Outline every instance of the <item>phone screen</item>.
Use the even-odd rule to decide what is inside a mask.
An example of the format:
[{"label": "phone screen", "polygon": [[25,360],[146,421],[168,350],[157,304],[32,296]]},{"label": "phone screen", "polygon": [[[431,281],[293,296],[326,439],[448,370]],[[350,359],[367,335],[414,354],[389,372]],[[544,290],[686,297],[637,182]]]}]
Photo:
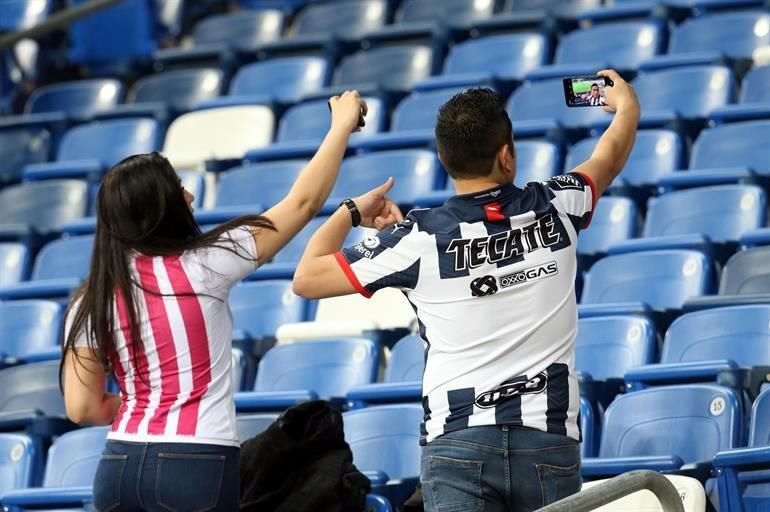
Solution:
[{"label": "phone screen", "polygon": [[568,107],[574,107],[602,106],[606,105],[605,94],[605,89],[606,85],[604,77],[572,77],[563,79],[565,98]]}]

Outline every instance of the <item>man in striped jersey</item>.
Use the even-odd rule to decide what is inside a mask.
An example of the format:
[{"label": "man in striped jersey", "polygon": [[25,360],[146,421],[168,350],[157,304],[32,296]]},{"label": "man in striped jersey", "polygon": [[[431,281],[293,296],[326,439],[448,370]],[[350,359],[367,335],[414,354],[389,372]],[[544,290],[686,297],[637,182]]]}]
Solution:
[{"label": "man in striped jersey", "polygon": [[[404,219],[383,193],[377,205],[346,202],[312,237],[295,275],[294,290],[305,297],[318,298],[358,292],[368,297],[383,287],[399,287],[414,307],[427,351],[422,393],[424,407],[422,481],[427,511],[530,511],[562,498],[580,489],[578,406],[579,391],[574,370],[574,345],[577,323],[575,288],[577,235],[588,226],[598,198],[622,169],[633,146],[640,110],[632,88],[614,70],[600,72],[615,82],[606,89],[607,109],[618,112],[589,160],[567,174],[519,188],[512,184],[517,170],[511,123],[501,98],[489,89],[475,89],[458,94],[440,109],[436,127],[437,153],[459,193],[437,209],[413,209]],[[385,230],[351,248],[339,250],[349,230],[364,218],[371,226],[374,215]]]}]

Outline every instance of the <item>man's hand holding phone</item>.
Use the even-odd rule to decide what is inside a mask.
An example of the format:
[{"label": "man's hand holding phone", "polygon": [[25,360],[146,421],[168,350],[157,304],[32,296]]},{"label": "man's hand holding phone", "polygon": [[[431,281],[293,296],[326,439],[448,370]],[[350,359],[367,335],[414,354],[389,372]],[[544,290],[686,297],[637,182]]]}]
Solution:
[{"label": "man's hand holding phone", "polygon": [[605,105],[604,109],[609,112],[635,112],[638,116],[639,112],[639,104],[635,93],[631,85],[627,82],[614,70],[609,69],[600,71],[596,75],[611,79],[612,85],[608,82],[605,88]]}]

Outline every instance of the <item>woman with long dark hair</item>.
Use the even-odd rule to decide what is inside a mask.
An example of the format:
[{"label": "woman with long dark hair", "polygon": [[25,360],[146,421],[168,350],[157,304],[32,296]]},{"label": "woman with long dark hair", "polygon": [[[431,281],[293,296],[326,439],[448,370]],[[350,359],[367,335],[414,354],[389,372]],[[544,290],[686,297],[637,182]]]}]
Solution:
[{"label": "woman with long dark hair", "polygon": [[[67,314],[62,364],[62,379],[67,415],[79,424],[112,425],[95,480],[94,505],[99,511],[233,511],[239,508],[239,453],[231,373],[232,320],[227,300],[231,287],[272,257],[318,213],[333,188],[350,134],[358,129],[360,115],[366,115],[366,103],[353,91],[331,99],[332,121],[327,136],[284,200],[263,214],[239,217],[203,234],[194,220],[191,206],[193,196],[183,189],[173,166],[158,153],[129,157],[115,165],[104,179],[98,195],[98,216],[90,274],[74,298]],[[391,181],[341,207],[359,209],[366,224],[383,223],[393,207],[384,194],[393,185]],[[121,393],[105,392],[107,376],[114,375]]]}]

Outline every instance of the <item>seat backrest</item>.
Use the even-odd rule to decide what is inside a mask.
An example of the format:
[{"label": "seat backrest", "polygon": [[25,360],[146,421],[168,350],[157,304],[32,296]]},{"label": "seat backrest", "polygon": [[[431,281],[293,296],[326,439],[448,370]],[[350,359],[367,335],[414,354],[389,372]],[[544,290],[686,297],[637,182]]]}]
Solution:
[{"label": "seat backrest", "polygon": [[245,50],[253,50],[263,44],[275,41],[280,39],[284,24],[284,13],[278,10],[266,9],[255,11],[243,11],[227,14],[206,17],[195,26],[192,36],[195,45],[218,44],[226,44],[235,48]]},{"label": "seat backrest", "polygon": [[234,328],[245,332],[252,337],[274,336],[278,327],[283,324],[308,320],[308,301],[292,293],[292,283],[288,280],[268,280],[262,281],[240,283],[232,288],[229,301],[233,317]]},{"label": "seat backrest", "polygon": [[43,483],[43,487],[91,486],[106,442],[106,437],[109,427],[90,427],[72,431],[62,435],[54,442],[49,451]]},{"label": "seat backrest", "polygon": [[35,90],[27,101],[25,107],[25,113],[64,112],[69,116],[78,119],[87,119],[99,112],[111,109],[121,101],[123,94],[123,85],[116,79],[93,79],[68,82],[44,86]]},{"label": "seat backrest", "polygon": [[702,131],[693,146],[690,159],[690,168],[694,169],[728,167],[747,167],[761,173],[770,173],[770,144],[766,144],[770,137],[770,120],[762,120],[720,125]]},{"label": "seat backrest", "polygon": [[456,94],[462,92],[465,88],[452,88],[422,93],[414,92],[402,100],[395,109],[393,113],[390,131],[394,132],[408,130],[433,130],[435,126],[439,108]]},{"label": "seat backrest", "polygon": [[71,220],[84,216],[86,212],[87,202],[87,183],[77,180],[48,180],[37,182],[33,182],[10,186],[0,190],[0,222],[8,224],[29,224],[42,233],[58,231],[63,224]]},{"label": "seat backrest", "polygon": [[[316,313],[315,320],[332,323],[339,322],[346,322],[353,318],[359,321],[370,322],[381,329],[396,328],[410,328],[416,320],[414,310],[401,291],[394,288],[387,288],[379,291],[368,299],[359,294],[323,299],[319,301]],[[388,311],[388,315],[383,315],[381,311]]]},{"label": "seat backrest", "polygon": [[770,389],[764,389],[755,400],[752,409],[749,431],[748,447],[757,447],[768,446],[770,443]]},{"label": "seat backrest", "polygon": [[770,365],[770,305],[748,305],[704,310],[690,313],[677,318],[668,329],[664,342],[661,358],[661,363],[672,363],[729,359],[734,361],[741,366]]},{"label": "seat backrest", "polygon": [[230,86],[229,92],[230,96],[249,95],[258,96],[262,95],[275,98],[279,101],[286,103],[293,103],[298,101],[304,96],[325,86],[329,77],[328,62],[325,58],[317,57],[289,57],[258,62],[247,65],[239,69]]},{"label": "seat backrest", "polygon": [[[277,137],[277,141],[284,142],[304,141],[309,142],[321,142],[329,130],[331,121],[328,111],[327,100],[316,100],[297,104],[286,111],[280,120]],[[351,142],[359,137],[364,137],[382,131],[385,125],[387,114],[385,107],[381,99],[373,97],[366,97],[367,111],[365,126],[360,131],[351,135]]]},{"label": "seat backrest", "polygon": [[598,436],[599,425],[597,415],[588,399],[582,395],[579,400],[579,412],[580,430],[582,438],[580,449],[581,457],[594,457],[598,448]]},{"label": "seat backrest", "polygon": [[26,279],[29,271],[30,263],[29,253],[25,245],[17,243],[7,242],[9,243],[0,243],[0,287],[12,285],[17,283]]},{"label": "seat backrest", "polygon": [[40,163],[48,161],[51,145],[51,138],[49,133],[45,128],[29,127],[14,127],[0,130],[0,161],[4,162],[0,170],[0,186],[20,181],[23,167],[28,164]]},{"label": "seat backrest", "polygon": [[223,73],[217,69],[179,69],[150,75],[136,82],[129,93],[126,101],[131,103],[154,102],[163,102],[178,111],[185,111],[193,109],[198,102],[217,97],[220,93],[223,82]]},{"label": "seat backrest", "polygon": [[740,251],[733,255],[728,261],[722,271],[719,289],[719,294],[737,294],[770,293],[770,246],[756,247]]},{"label": "seat backrest", "polygon": [[[589,271],[586,277],[582,294],[582,303],[591,304],[641,301],[658,310],[679,309],[688,298],[711,293],[713,268],[712,263],[702,252],[686,250],[660,250],[607,256],[596,262]],[[652,281],[656,286],[649,286]]]},{"label": "seat backrest", "polygon": [[594,380],[605,380],[611,378],[622,378],[630,367],[654,363],[657,347],[657,337],[655,325],[650,319],[640,316],[622,316],[583,318],[579,320],[575,349],[575,366],[578,371],[589,373]]},{"label": "seat backrest", "polygon": [[27,435],[4,433],[0,435],[0,493],[4,494],[12,490],[21,489],[33,486],[35,476],[40,469],[39,467],[42,463],[42,456],[40,448]]},{"label": "seat backrest", "polygon": [[613,67],[625,69],[636,69],[642,61],[649,59],[662,52],[664,48],[665,40],[661,24],[654,22],[630,22],[599,24],[590,28],[573,31],[562,37],[556,52],[554,62],[558,64],[593,63],[606,63]]},{"label": "seat backrest", "polygon": [[360,471],[383,471],[391,479],[398,479],[420,476],[420,452],[419,448],[420,428],[424,414],[422,406],[417,404],[401,404],[365,408],[344,412],[343,417],[345,438],[353,454],[353,462]]},{"label": "seat backrest", "polygon": [[217,185],[216,207],[258,204],[264,207],[270,207],[276,204],[285,197],[301,171],[308,163],[304,160],[288,160],[282,161],[263,163],[234,168],[222,174]]},{"label": "seat backrest", "polygon": [[577,250],[579,254],[599,254],[606,253],[610,246],[615,243],[634,238],[636,234],[639,214],[636,205],[632,199],[619,197],[606,197],[601,199],[592,213],[589,227],[581,232],[578,238],[578,246]]},{"label": "seat backrest", "polygon": [[267,146],[272,142],[275,120],[272,110],[266,106],[253,105],[249,106],[232,106],[199,110],[183,114],[172,123],[166,135],[163,150],[175,164],[201,165],[207,159],[240,159],[249,149]]},{"label": "seat backrest", "polygon": [[770,13],[755,11],[721,13],[701,16],[689,19],[674,29],[670,39],[668,53],[675,54],[694,52],[715,52],[731,58],[738,58],[751,59],[755,50],[761,47],[770,45]]},{"label": "seat backrest", "polygon": [[608,408],[605,415],[599,456],[603,458],[622,457],[675,455],[687,463],[709,460],[719,451],[726,450],[739,446],[741,440],[742,418],[739,399],[733,390],[713,385],[688,385],[652,388],[619,396]]},{"label": "seat backrest", "polygon": [[0,356],[23,359],[29,354],[38,350],[58,346],[60,342],[62,311],[61,305],[52,301],[31,300],[0,302]]},{"label": "seat backrest", "polygon": [[265,431],[278,418],[279,414],[272,414],[265,413],[261,414],[238,415],[236,418],[238,434],[241,442],[243,442]]},{"label": "seat backrest", "polygon": [[516,174],[514,182],[517,186],[522,187],[528,183],[535,181],[540,182],[545,181],[560,173],[562,166],[562,154],[559,148],[552,143],[543,141],[525,141],[515,142],[516,162]]},{"label": "seat backrest", "polygon": [[767,213],[766,193],[760,187],[752,185],[723,185],[670,192],[650,200],[643,233],[645,237],[690,234],[704,234],[715,242],[737,241],[744,232],[763,226]]},{"label": "seat backrest", "polygon": [[523,79],[527,73],[547,63],[550,52],[550,45],[547,39],[541,34],[529,33],[492,36],[474,39],[458,44],[452,48],[444,64],[443,72],[447,74],[460,73],[488,73],[508,79]]},{"label": "seat backrest", "polygon": [[633,82],[643,114],[647,112],[664,110],[673,111],[685,118],[706,118],[712,111],[729,103],[734,96],[735,80],[732,72],[728,67],[714,65],[677,68],[641,74]]},{"label": "seat backrest", "polygon": [[425,362],[425,346],[421,337],[416,334],[412,334],[401,339],[393,347],[389,361],[385,371],[384,382],[400,382],[421,381],[423,374]]},{"label": "seat backrest", "polygon": [[158,149],[160,130],[157,122],[152,119],[118,119],[92,122],[84,125],[76,126],[67,131],[63,137],[57,153],[57,160],[62,161],[85,159],[98,159],[106,166],[111,166],[124,158],[132,155],[151,152]]},{"label": "seat backrest", "polygon": [[243,351],[236,347],[232,348],[231,369],[233,388],[236,391],[241,391],[242,389],[244,377],[244,373],[246,366],[246,360]]},{"label": "seat backrest", "polygon": [[204,202],[204,196],[206,192],[205,174],[195,171],[189,171],[179,170],[177,173],[185,190],[191,193],[195,198],[192,204],[196,208],[200,207]]},{"label": "seat backrest", "polygon": [[405,0],[399,12],[397,18],[399,23],[424,22],[433,22],[438,19],[449,22],[457,20],[466,23],[491,17],[504,2],[497,0],[443,0],[439,3],[432,0]]},{"label": "seat backrest", "polygon": [[744,77],[740,97],[741,103],[751,103],[770,102],[770,63],[762,66],[756,66],[749,70]]},{"label": "seat backrest", "polygon": [[564,98],[563,84],[561,79],[553,79],[534,82],[526,82],[513,93],[508,101],[507,110],[515,126],[517,121],[556,120],[568,127],[586,127],[605,118],[609,118],[610,114],[599,108],[570,108],[565,105]]},{"label": "seat backrest", "polygon": [[85,278],[89,272],[94,239],[93,235],[84,235],[55,240],[45,245],[36,258],[31,278],[33,280],[65,278]]},{"label": "seat backrest", "polygon": [[366,33],[380,28],[386,24],[388,12],[387,0],[342,0],[328,3],[310,4],[299,12],[291,28],[291,35],[335,35],[346,39],[358,37]]},{"label": "seat backrest", "polygon": [[260,362],[255,387],[256,391],[312,390],[324,398],[345,396],[350,389],[355,386],[374,382],[379,364],[379,355],[377,347],[372,340],[363,338],[347,338],[325,341],[313,341],[273,346]]},{"label": "seat backrest", "polygon": [[0,32],[12,32],[31,27],[43,21],[51,11],[53,6],[53,0],[6,0],[0,3]]},{"label": "seat backrest", "polygon": [[376,84],[387,90],[402,91],[409,91],[418,82],[430,76],[433,65],[433,51],[429,46],[411,45],[401,45],[397,46],[386,46],[358,52],[343,59],[336,70],[333,82],[338,86],[365,84]]},{"label": "seat backrest", "polygon": [[0,370],[0,412],[11,412],[37,409],[49,416],[61,417],[65,416],[64,402],[59,387],[59,361],[48,361],[36,363],[30,363]]}]

